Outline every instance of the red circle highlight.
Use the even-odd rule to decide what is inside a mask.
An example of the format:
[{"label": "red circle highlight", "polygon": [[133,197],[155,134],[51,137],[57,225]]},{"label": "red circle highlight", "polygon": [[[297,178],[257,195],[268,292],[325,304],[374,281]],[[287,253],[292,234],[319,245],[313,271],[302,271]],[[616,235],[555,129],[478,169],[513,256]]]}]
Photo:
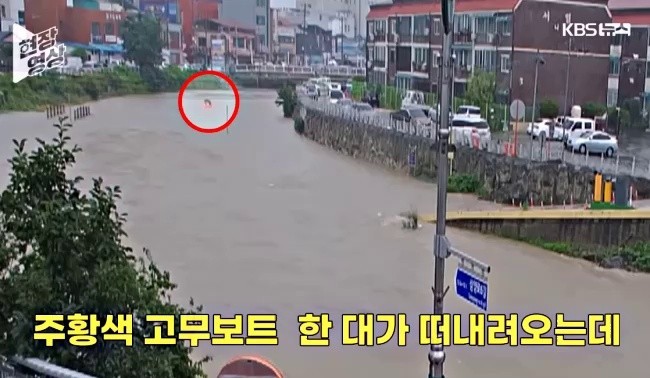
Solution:
[{"label": "red circle highlight", "polygon": [[[238,115],[240,104],[240,97],[238,89],[236,85],[232,79],[224,73],[222,72],[211,70],[203,70],[195,73],[185,80],[179,91],[177,101],[179,112],[182,118],[189,127],[198,132],[206,134],[214,134],[226,130],[234,121]],[[234,109],[228,120],[221,126],[214,128],[203,128],[193,123],[186,114],[183,105],[183,95],[192,81],[201,76],[210,76],[210,75],[218,77],[226,82],[234,93],[235,103]]]},{"label": "red circle highlight", "polygon": [[224,365],[218,374],[217,378],[226,377],[246,377],[285,378],[284,374],[267,359],[257,356],[240,356],[231,360]]}]

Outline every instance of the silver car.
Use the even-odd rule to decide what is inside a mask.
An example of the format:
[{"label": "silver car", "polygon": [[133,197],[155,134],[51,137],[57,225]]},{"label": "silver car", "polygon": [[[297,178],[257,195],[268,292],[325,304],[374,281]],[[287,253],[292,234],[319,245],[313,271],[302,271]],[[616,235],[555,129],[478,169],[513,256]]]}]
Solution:
[{"label": "silver car", "polygon": [[573,152],[578,152],[582,154],[603,154],[608,157],[614,156],[618,151],[618,142],[615,136],[599,131],[587,131],[574,138],[570,138],[570,145]]}]

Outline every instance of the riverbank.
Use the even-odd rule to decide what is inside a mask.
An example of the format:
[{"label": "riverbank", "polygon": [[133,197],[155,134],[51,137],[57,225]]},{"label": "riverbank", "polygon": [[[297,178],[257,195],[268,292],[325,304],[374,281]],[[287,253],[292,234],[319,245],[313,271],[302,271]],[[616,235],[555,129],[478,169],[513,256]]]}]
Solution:
[{"label": "riverbank", "polygon": [[[112,97],[128,95],[178,91],[185,80],[196,72],[182,70],[176,67],[170,67],[150,72],[145,77],[133,69],[119,67],[111,70],[104,70],[77,76],[60,75],[55,73],[48,73],[39,77],[29,78],[14,85],[11,75],[0,75],[0,112],[41,110],[47,106],[62,104],[77,104]],[[210,78],[202,78],[192,85],[191,89],[218,89],[223,88],[223,84],[218,80],[205,80]]]},{"label": "riverbank", "polygon": [[[480,198],[507,205],[516,204],[518,210],[521,203],[524,210],[528,208],[528,200],[549,205],[584,203],[589,200],[592,190],[593,172],[586,168],[553,162],[531,162],[468,148],[459,148],[455,151],[454,162],[455,174],[450,178],[449,185],[450,192],[475,194]],[[304,109],[295,125],[302,125],[296,131],[310,139],[344,154],[415,176],[428,181],[436,177],[437,163],[435,148],[428,140],[338,118],[317,112],[311,109]],[[621,245],[596,245],[592,242],[584,243],[573,235],[564,234],[545,238],[548,233],[540,232],[537,237],[516,238],[520,231],[510,236],[499,233],[499,227],[484,227],[478,231],[521,241],[572,257],[578,257],[608,268],[619,268],[633,271],[650,272],[650,244],[633,238],[621,237]],[[646,194],[649,180],[633,176],[632,182]],[[415,167],[408,166],[409,154],[415,152]],[[525,227],[524,223],[517,223],[516,228]],[[541,230],[547,226],[540,223]]]}]

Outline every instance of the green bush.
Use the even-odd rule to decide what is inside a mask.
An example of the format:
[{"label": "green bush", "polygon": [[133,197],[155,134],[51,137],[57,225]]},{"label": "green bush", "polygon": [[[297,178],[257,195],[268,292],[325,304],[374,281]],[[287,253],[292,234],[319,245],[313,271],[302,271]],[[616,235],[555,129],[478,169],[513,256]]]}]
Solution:
[{"label": "green bush", "polygon": [[539,112],[539,116],[542,118],[553,118],[557,117],[559,113],[559,109],[558,104],[554,101],[550,99],[546,99],[548,100],[545,100],[540,103]]},{"label": "green bush", "polygon": [[448,180],[448,192],[453,193],[477,193],[484,187],[480,181],[476,176],[472,175],[466,175],[451,175]]},{"label": "green bush", "polygon": [[607,113],[607,108],[605,105],[594,103],[586,103],[581,107],[582,109],[582,116],[586,118],[590,118],[599,117]]},{"label": "green bush", "polygon": [[297,96],[294,87],[287,85],[285,85],[277,91],[279,99],[281,100],[281,104],[283,111],[283,116],[286,118],[292,118],[297,104]]},{"label": "green bush", "polygon": [[297,118],[294,118],[294,129],[298,134],[302,135],[304,132],[305,127],[305,123],[303,119],[299,117],[295,117]]},{"label": "green bush", "polygon": [[0,112],[7,111],[24,111],[41,109],[46,106],[51,105],[69,103],[79,103],[114,96],[155,92],[177,91],[188,77],[192,75],[195,71],[184,71],[175,66],[163,69],[151,68],[140,71],[125,67],[116,68],[77,76],[60,75],[54,72],[48,72],[38,77],[33,77],[14,84],[10,75],[0,74]]}]

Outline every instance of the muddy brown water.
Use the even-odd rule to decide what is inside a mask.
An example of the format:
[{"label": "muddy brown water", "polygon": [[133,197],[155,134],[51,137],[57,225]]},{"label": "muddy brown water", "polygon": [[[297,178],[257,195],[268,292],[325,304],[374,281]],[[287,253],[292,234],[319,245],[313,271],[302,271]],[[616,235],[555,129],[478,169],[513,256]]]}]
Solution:
[{"label": "muddy brown water", "polygon": [[[415,232],[402,230],[394,216],[404,210],[435,211],[435,187],[341,155],[296,135],[290,122],[282,118],[271,91],[243,92],[239,117],[228,134],[202,135],[185,126],[178,114],[175,95],[137,96],[111,99],[91,104],[94,115],[76,124],[73,139],[84,148],[77,170],[86,176],[102,176],[108,183],[122,185],[124,195],[123,209],[130,214],[128,226],[131,244],[150,247],[157,262],[171,273],[179,287],[175,299],[185,303],[191,296],[210,313],[278,313],[280,345],[275,347],[200,346],[197,354],[211,354],[215,360],[205,368],[212,377],[216,376],[222,364],[239,354],[264,354],[290,377],[423,377],[427,375],[427,347],[417,345],[417,314],[430,311],[431,300],[433,228],[427,226]],[[650,276],[601,269],[589,263],[563,257],[524,244],[452,229],[448,231],[452,244],[492,265],[489,293],[490,312],[546,313],[562,312],[578,320],[593,312],[618,312],[622,314],[621,347],[554,348],[544,347],[448,347],[447,377],[646,377],[650,343],[650,326],[646,323],[650,312]],[[407,348],[390,344],[374,348],[340,346],[340,314],[361,312],[408,313],[412,329]],[[8,158],[12,152],[11,138],[54,136],[43,113],[13,113],[0,115],[1,155]],[[330,348],[299,348],[296,315],[306,312],[330,312],[335,324]],[[449,199],[450,210],[487,209],[495,206],[466,196],[451,195]],[[451,289],[446,301],[446,310],[467,315],[476,310],[456,297]],[[455,263],[447,263],[447,282],[452,285]],[[3,160],[0,173],[4,178],[8,166]],[[207,93],[196,93],[197,101],[202,102]]]}]

